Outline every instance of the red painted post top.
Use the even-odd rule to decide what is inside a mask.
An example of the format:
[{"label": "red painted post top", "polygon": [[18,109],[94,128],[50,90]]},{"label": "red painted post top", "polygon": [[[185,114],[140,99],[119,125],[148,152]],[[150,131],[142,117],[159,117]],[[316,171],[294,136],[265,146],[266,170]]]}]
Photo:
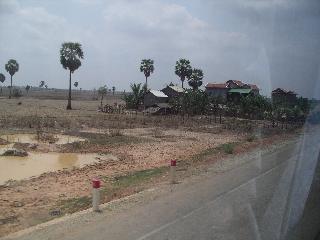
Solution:
[{"label": "red painted post top", "polygon": [[171,160],[171,166],[176,166],[176,160]]},{"label": "red painted post top", "polygon": [[100,188],[101,184],[100,180],[96,178],[92,180],[92,187],[95,188]]}]

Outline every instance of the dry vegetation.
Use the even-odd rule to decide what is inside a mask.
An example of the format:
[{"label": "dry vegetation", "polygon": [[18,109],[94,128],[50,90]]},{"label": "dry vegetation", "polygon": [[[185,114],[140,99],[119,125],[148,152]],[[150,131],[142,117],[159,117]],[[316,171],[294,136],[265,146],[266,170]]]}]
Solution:
[{"label": "dry vegetation", "polygon": [[[41,131],[40,137],[50,142],[52,146],[45,151],[110,153],[115,156],[117,160],[100,162],[80,169],[62,170],[57,172],[45,173],[40,176],[20,181],[11,181],[4,185],[0,186],[0,236],[53,218],[67,213],[71,213],[90,206],[90,183],[92,178],[98,176],[103,180],[103,201],[105,202],[140,191],[152,185],[166,181],[168,162],[173,159],[178,160],[179,167],[184,170],[179,173],[180,178],[188,176],[196,169],[218,160],[230,154],[238,154],[259,146],[282,140],[288,137],[286,130],[276,129],[269,129],[269,125],[264,122],[223,118],[222,124],[217,123],[214,118],[203,116],[184,117],[180,116],[145,116],[141,114],[106,114],[97,111],[99,101],[83,100],[76,100],[72,102],[74,110],[70,111],[65,110],[66,100],[39,100],[34,98],[8,99],[2,98],[0,102],[0,133],[18,133],[27,132],[36,133]],[[81,137],[87,140],[56,146],[50,134],[57,132]],[[113,97],[107,99],[109,104],[122,101]]]}]

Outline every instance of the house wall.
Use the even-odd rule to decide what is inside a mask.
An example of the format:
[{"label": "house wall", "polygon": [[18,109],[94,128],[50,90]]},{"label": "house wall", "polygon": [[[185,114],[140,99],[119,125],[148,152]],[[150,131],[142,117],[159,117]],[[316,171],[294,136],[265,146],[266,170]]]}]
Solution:
[{"label": "house wall", "polygon": [[206,91],[209,96],[217,97],[220,96],[225,100],[227,99],[227,93],[229,89],[217,88],[207,88]]},{"label": "house wall", "polygon": [[272,93],[272,102],[275,104],[292,105],[294,105],[295,104],[297,99],[296,95],[292,94],[278,93]]},{"label": "house wall", "polygon": [[157,97],[151,93],[150,92],[146,94],[144,98],[144,103],[146,107],[149,107],[157,104],[158,103],[166,103],[168,99],[167,97]]}]

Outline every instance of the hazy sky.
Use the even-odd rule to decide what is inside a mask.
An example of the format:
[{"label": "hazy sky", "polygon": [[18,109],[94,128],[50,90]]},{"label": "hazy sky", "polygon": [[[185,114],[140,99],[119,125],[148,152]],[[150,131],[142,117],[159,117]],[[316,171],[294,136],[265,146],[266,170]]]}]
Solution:
[{"label": "hazy sky", "polygon": [[105,84],[109,87],[114,86],[119,90],[128,89],[131,82],[144,82],[144,76],[139,70],[139,65],[142,58],[152,58],[155,63],[155,71],[148,81],[152,89],[160,89],[170,82],[181,83],[174,73],[175,60],[182,57],[190,59],[194,67],[204,69],[204,83],[213,82],[223,82],[229,79],[238,79],[245,82],[257,84],[262,90],[263,95],[269,93],[272,88],[281,87],[294,90],[302,95],[320,97],[320,0],[314,0],[188,0],[183,1],[127,0],[41,0],[0,0],[0,72],[5,73],[8,85],[9,75],[3,67],[10,57],[16,59],[20,65],[20,70],[14,77],[14,84],[19,85],[38,85],[42,79],[51,87],[68,88],[68,72],[63,69],[59,61],[59,51],[62,41],[77,41],[82,44],[85,56],[81,67],[73,75],[73,79],[84,89],[96,88]]}]

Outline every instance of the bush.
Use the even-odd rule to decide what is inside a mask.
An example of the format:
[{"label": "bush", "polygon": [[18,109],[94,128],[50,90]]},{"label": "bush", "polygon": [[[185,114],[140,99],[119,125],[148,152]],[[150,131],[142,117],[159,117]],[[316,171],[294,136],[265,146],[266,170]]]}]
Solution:
[{"label": "bush", "polygon": [[260,95],[249,95],[245,97],[242,96],[240,99],[240,105],[238,106],[237,107],[240,112],[242,116],[256,119],[263,119],[263,118],[266,114],[272,110],[272,106],[268,99],[267,98]]},{"label": "bush", "polygon": [[131,89],[132,92],[128,94],[124,95],[123,100],[125,101],[127,110],[128,109],[138,109],[141,104],[143,103],[145,94],[147,93],[147,89],[146,85],[143,85],[142,87],[141,83],[137,84],[135,84],[135,83],[130,85]]},{"label": "bush", "polygon": [[193,90],[187,89],[181,97],[175,99],[170,103],[173,107],[174,111],[179,113],[193,115],[206,114],[208,109],[209,109],[209,98],[206,92],[205,92],[201,90]]},{"label": "bush", "polygon": [[234,150],[234,144],[232,143],[225,143],[227,144],[222,144],[222,148],[225,153],[229,154],[233,154]]}]

